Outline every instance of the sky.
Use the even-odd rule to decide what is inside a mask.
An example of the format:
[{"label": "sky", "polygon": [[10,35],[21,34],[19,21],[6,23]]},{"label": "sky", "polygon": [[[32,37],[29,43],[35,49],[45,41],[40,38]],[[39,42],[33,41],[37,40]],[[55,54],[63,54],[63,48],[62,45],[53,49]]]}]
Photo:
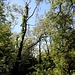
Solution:
[{"label": "sky", "polygon": [[[38,16],[42,15],[42,13],[43,15],[46,10],[46,12],[50,9],[50,5],[43,2],[44,3],[40,3],[40,4],[36,11],[34,15],[29,19],[28,24],[32,25],[35,25],[36,21],[36,18],[38,17],[36,17],[38,13]],[[11,31],[13,32],[17,32],[18,34],[21,30],[21,27],[20,27],[22,19],[22,15],[20,15],[18,16],[19,20],[18,18],[18,24],[16,25],[15,26],[13,30]],[[12,6],[13,3],[14,5],[14,3],[19,5],[23,7],[25,6],[25,2],[23,2],[28,0],[12,0],[10,1]],[[29,5],[29,14],[31,15],[36,5],[35,0],[32,0],[30,4]],[[39,9],[39,10],[38,11],[38,9]],[[31,25],[31,27],[32,27],[32,26]],[[35,26],[33,26],[33,27],[34,27]]]}]

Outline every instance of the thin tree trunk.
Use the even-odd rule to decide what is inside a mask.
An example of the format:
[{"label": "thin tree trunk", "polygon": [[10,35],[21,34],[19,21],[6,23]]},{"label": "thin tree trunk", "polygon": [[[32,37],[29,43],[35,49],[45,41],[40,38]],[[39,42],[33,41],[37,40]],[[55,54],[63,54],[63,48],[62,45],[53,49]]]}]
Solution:
[{"label": "thin tree trunk", "polygon": [[11,72],[11,75],[18,75],[19,67],[20,62],[21,58],[21,55],[23,47],[23,43],[24,39],[27,29],[27,21],[28,13],[28,9],[25,10],[27,10],[26,15],[24,21],[23,25],[24,23],[24,27],[21,28],[25,30],[22,32],[22,39],[20,43],[20,48],[19,46],[17,58],[14,66]]},{"label": "thin tree trunk", "polygon": [[39,47],[39,63],[40,65],[42,61],[41,58],[41,40],[40,38]]},{"label": "thin tree trunk", "polygon": [[49,57],[49,49],[46,38],[43,40],[45,40],[47,48],[47,54]]},{"label": "thin tree trunk", "polygon": [[68,71],[69,75],[71,75],[70,68],[70,63],[69,66]]}]

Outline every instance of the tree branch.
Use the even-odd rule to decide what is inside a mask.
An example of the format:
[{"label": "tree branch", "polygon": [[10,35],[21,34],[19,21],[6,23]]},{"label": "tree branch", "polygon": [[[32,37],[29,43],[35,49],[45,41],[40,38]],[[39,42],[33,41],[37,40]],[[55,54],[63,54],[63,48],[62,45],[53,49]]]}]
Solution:
[{"label": "tree branch", "polygon": [[27,20],[29,20],[34,14],[36,9],[40,2],[39,2],[34,9],[34,10],[30,16],[29,16]]},{"label": "tree branch", "polygon": [[71,5],[69,6],[69,10],[67,14],[69,14],[73,7],[73,4],[72,0],[69,1],[71,1]]},{"label": "tree branch", "polygon": [[42,38],[46,37],[42,35],[44,34],[41,34],[38,40],[30,45],[26,50],[27,50],[33,47],[34,46],[39,42],[40,42],[41,38]]}]

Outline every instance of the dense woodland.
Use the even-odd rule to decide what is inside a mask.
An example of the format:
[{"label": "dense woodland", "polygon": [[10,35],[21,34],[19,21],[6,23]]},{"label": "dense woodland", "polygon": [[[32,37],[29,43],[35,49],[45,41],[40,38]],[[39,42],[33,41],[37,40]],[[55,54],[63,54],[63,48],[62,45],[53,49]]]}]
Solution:
[{"label": "dense woodland", "polygon": [[[0,75],[75,75],[75,25],[74,27],[75,23],[75,0],[35,0],[36,5],[31,15],[30,15],[29,11],[30,11],[29,7],[30,3],[34,0],[23,0],[25,4],[24,8],[22,8],[23,12],[21,13],[22,17],[22,21],[20,26],[21,28],[21,29],[20,33],[16,33],[12,32],[12,27],[17,24],[17,16],[14,15],[14,13],[20,14],[21,10],[19,9],[18,5],[14,4],[11,6],[8,0],[0,0]],[[43,3],[44,2],[49,5],[50,5],[50,9],[46,13],[42,14],[44,16],[37,19],[39,20],[36,22],[36,26],[32,29],[28,29],[28,22],[31,17],[35,14],[37,9],[40,5],[41,8],[41,3]],[[42,7],[41,9],[43,9]],[[38,12],[39,14],[39,11]]]}]

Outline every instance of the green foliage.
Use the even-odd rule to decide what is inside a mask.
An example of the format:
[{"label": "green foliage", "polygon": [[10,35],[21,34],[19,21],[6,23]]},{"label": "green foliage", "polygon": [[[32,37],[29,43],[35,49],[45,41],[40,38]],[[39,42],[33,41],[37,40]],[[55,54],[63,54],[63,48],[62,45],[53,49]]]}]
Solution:
[{"label": "green foliage", "polygon": [[[49,13],[47,15],[46,19],[44,19],[41,23],[39,22],[40,24],[41,25],[36,28],[38,29],[36,30],[35,28],[35,31],[39,30],[37,31],[41,32],[40,33],[44,31],[42,31],[40,30],[42,30],[46,27],[46,29],[45,28],[44,32],[46,30],[46,33],[48,33],[47,35],[51,36],[50,37],[51,42],[50,47],[50,51],[51,49],[50,54],[51,60],[54,62],[55,66],[51,69],[50,65],[51,61],[50,62],[48,58],[48,60],[47,59],[48,57],[46,55],[46,59],[47,61],[46,62],[43,58],[42,61],[45,65],[44,68],[42,63],[38,68],[37,66],[37,73],[36,71],[35,75],[41,74],[40,75],[42,74],[43,75],[45,74],[46,75],[50,74],[48,75],[69,75],[67,74],[71,75],[72,74],[74,70],[74,65],[75,67],[74,62],[75,64],[74,60],[75,56],[72,54],[75,53],[74,48],[75,50],[74,41],[75,43],[74,38],[74,33],[75,29],[73,29],[73,17],[71,16],[74,16],[72,12],[69,10],[71,5],[71,2],[69,1],[59,0],[61,1],[55,0],[51,2],[53,2],[53,4],[51,4],[51,8]],[[49,68],[50,70],[48,74],[46,73]],[[45,26],[49,25],[49,27],[47,27]],[[48,68],[48,69],[45,68],[49,67]],[[43,54],[43,56],[42,59],[44,56]],[[46,72],[43,71],[45,71],[46,69]],[[40,66],[42,65],[42,67]],[[40,68],[41,67],[41,70]],[[43,70],[42,69],[43,67]]]},{"label": "green foliage", "polygon": [[[51,55],[47,56],[46,53],[42,53],[42,63],[40,64],[35,65],[35,71],[36,69],[35,73],[34,71],[32,75],[48,75],[53,74],[52,71],[52,70],[55,66],[54,62],[53,61],[50,56]],[[38,57],[37,55],[37,59],[38,61]]]},{"label": "green foliage", "polygon": [[6,73],[7,75],[9,73],[9,69],[12,67],[14,60],[15,59],[13,55],[14,55],[14,46],[11,40],[13,39],[9,37],[11,36],[11,34],[10,29],[8,24],[3,25],[5,24],[0,24],[0,61],[1,59],[0,64],[1,68],[0,66],[0,71],[2,75]]},{"label": "green foliage", "polygon": [[15,52],[13,42],[12,44],[12,40],[11,36],[12,34],[10,30],[10,23],[8,22],[6,22],[6,18],[4,14],[4,1],[2,0],[0,0],[0,74],[3,75],[9,75],[11,67],[12,67],[15,59],[15,55],[14,57],[15,53],[13,52]]},{"label": "green foliage", "polygon": [[[74,17],[73,11],[69,10],[72,9],[72,3],[75,4],[75,1],[73,0],[72,1],[72,2],[68,0],[50,0],[51,2],[51,7],[49,11],[46,15],[45,18],[39,19],[39,20],[36,27],[34,29],[32,33],[32,37],[25,37],[23,43],[23,48],[21,54],[21,60],[19,60],[20,64],[19,63],[18,71],[19,75],[74,75],[75,73],[75,29],[73,27],[73,15]],[[6,19],[4,9],[4,1],[2,0],[0,0],[0,33],[0,66],[0,74],[3,75],[9,75],[11,74],[11,70],[15,63],[18,51],[19,46],[20,48],[21,36],[23,34],[13,34],[12,36],[10,24],[13,24],[6,21]],[[34,50],[37,49],[38,45],[36,46],[32,46],[36,40],[36,39],[40,39],[39,38],[42,34],[44,35],[42,39],[41,38],[41,43],[42,43],[40,47],[41,47],[41,51],[44,51],[42,52],[41,53],[41,64],[39,64],[39,54],[37,55],[36,53],[36,57],[33,56]],[[26,18],[24,14],[23,16],[22,23],[22,28],[26,29],[25,28],[24,24],[28,16]],[[19,12],[19,11],[16,7],[18,6],[15,4],[13,5],[13,9],[15,12]],[[9,13],[13,21],[12,22],[16,19],[15,18],[13,14],[11,13]],[[48,42],[47,44],[44,44],[45,42],[43,38],[45,38]],[[44,0],[37,0],[35,1],[39,3],[43,1]],[[47,53],[48,49],[46,46],[48,44],[49,49],[49,53]],[[7,8],[12,12],[12,11],[13,10],[9,9],[11,7]],[[47,39],[50,38],[50,41]],[[44,49],[43,47],[44,45]],[[38,53],[38,50],[37,51]]]},{"label": "green foliage", "polygon": [[4,23],[6,19],[5,20],[4,8],[4,1],[0,0],[0,23],[3,22]]}]

